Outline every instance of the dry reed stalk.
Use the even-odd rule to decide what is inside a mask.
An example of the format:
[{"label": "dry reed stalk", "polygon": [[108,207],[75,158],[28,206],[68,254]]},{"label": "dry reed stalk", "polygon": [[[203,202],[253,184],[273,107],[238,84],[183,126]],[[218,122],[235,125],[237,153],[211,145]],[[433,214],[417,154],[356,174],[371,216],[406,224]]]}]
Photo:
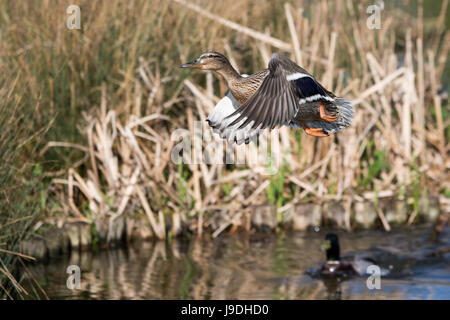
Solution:
[{"label": "dry reed stalk", "polygon": [[385,230],[389,232],[391,229],[391,228],[383,212],[379,206],[377,205],[376,204],[375,208],[378,215],[382,223]]},{"label": "dry reed stalk", "polygon": [[[37,287],[41,293],[42,293],[46,300],[50,300],[50,299],[45,291],[34,276],[31,273],[22,259],[19,259],[20,263],[21,263],[22,267],[25,271],[29,278],[32,279],[33,282]],[[13,300],[12,297],[11,300]]]},{"label": "dry reed stalk", "polygon": [[444,129],[442,112],[441,103],[441,99],[437,92],[436,75],[435,71],[434,56],[432,51],[428,50],[427,52],[429,60],[430,74],[430,78],[431,90],[433,94],[432,96],[434,104],[436,116],[437,129],[437,133],[439,141],[439,149],[442,157],[444,158],[446,157],[445,146],[445,136]]},{"label": "dry reed stalk", "polygon": [[75,204],[73,200],[73,174],[72,170],[69,170],[68,190],[68,197],[69,205],[76,215],[81,219],[82,219],[87,222],[87,220],[83,214],[79,211]]},{"label": "dry reed stalk", "polygon": [[138,196],[140,200],[146,214],[154,231],[159,239],[165,239],[166,235],[165,233],[164,222],[161,212],[159,212],[158,219],[159,217],[159,222],[157,222],[151,209],[149,205],[146,197],[142,188],[137,186],[134,189]]},{"label": "dry reed stalk", "polygon": [[[27,295],[28,295],[28,293],[23,286],[21,286],[19,282],[15,279],[11,273],[1,267],[0,268],[0,272],[4,274],[10,281],[19,293],[23,292],[24,293]],[[7,290],[2,289],[5,291]]]},{"label": "dry reed stalk", "polygon": [[197,233],[200,238],[203,231],[203,211],[201,211],[202,205],[203,205],[200,187],[200,177],[197,163],[199,163],[200,159],[195,159],[197,152],[195,152],[195,148],[196,134],[194,126],[194,119],[192,109],[188,107],[187,112],[187,118],[189,130],[191,135],[194,139],[194,150],[193,155],[194,161],[192,165],[190,165],[193,174],[192,178],[194,186],[195,210],[200,211],[198,220],[197,229]]},{"label": "dry reed stalk", "polygon": [[49,141],[45,146],[40,152],[41,157],[48,149],[53,147],[57,147],[74,148],[80,150],[84,152],[88,152],[90,150],[84,146],[77,144],[67,142]]},{"label": "dry reed stalk", "polygon": [[[419,129],[419,145],[415,153],[420,155],[421,161],[424,161],[424,156],[423,151],[425,148],[426,135],[425,134],[425,104],[424,69],[423,46],[423,35],[417,39],[417,49],[418,71],[417,77],[418,83],[418,90],[419,96],[417,108],[415,115],[415,119],[416,124]],[[418,16],[420,16],[420,22],[423,18],[423,13]],[[423,26],[419,29],[422,30]]]},{"label": "dry reed stalk", "polygon": [[302,54],[300,47],[299,38],[295,27],[293,18],[292,16],[291,7],[288,2],[284,4],[284,5],[286,17],[288,24],[289,29],[291,36],[292,42],[292,46],[294,50],[296,63],[300,65],[303,65]]},{"label": "dry reed stalk", "polygon": [[417,210],[413,210],[410,215],[407,221],[407,225],[412,225],[414,221],[417,216],[418,212]]},{"label": "dry reed stalk", "polygon": [[[367,58],[372,75],[376,83],[381,82],[381,77],[385,75],[384,69],[382,67],[371,53],[367,53]],[[383,117],[384,121],[383,122],[389,132],[391,129],[391,117],[392,111],[390,106],[385,95],[381,95],[380,99],[381,99],[382,106],[386,112],[383,112]],[[376,117],[378,118],[380,114],[375,111],[371,113],[376,112]],[[371,107],[366,105],[364,106]]]},{"label": "dry reed stalk", "polygon": [[241,218],[242,214],[240,211],[238,214],[234,215],[232,219],[229,221],[221,225],[212,235],[213,238],[215,238],[219,235],[229,226],[237,221],[237,220]]},{"label": "dry reed stalk", "polygon": [[228,42],[229,41],[224,40],[224,48],[227,56],[230,62],[237,72],[240,74],[240,69],[238,64],[234,57],[234,55],[230,46]]},{"label": "dry reed stalk", "polygon": [[265,180],[262,184],[260,184],[256,190],[246,199],[245,199],[243,203],[247,206],[251,204],[256,199],[259,194],[263,191],[270,185],[270,181],[269,180]]},{"label": "dry reed stalk", "polygon": [[369,88],[365,90],[360,94],[358,98],[352,101],[352,105],[355,106],[361,103],[361,101],[368,97],[374,93],[380,90],[397,78],[404,74],[406,69],[402,67],[398,69],[394,72],[385,77],[385,78],[376,84]]},{"label": "dry reed stalk", "polygon": [[317,193],[314,187],[307,183],[300,180],[300,179],[293,176],[290,176],[289,179],[291,181],[302,188],[311,193],[317,195]]},{"label": "dry reed stalk", "polygon": [[335,144],[332,144],[332,145],[327,154],[325,158],[320,161],[317,162],[313,165],[307,169],[302,172],[298,177],[300,179],[307,177],[309,175],[317,169],[321,167],[324,163],[328,162],[329,160],[332,156],[335,151]]},{"label": "dry reed stalk", "polygon": [[263,42],[271,45],[285,51],[291,51],[292,49],[291,45],[278,39],[271,37],[259,32],[244,26],[238,24],[223,18],[217,15],[212,14],[198,6],[187,2],[182,0],[172,0],[185,6],[190,9],[200,14],[225,26],[235,30],[243,33],[251,37]]},{"label": "dry reed stalk", "polygon": [[444,27],[446,14],[447,14],[447,9],[449,2],[449,0],[443,0],[439,16],[436,25],[437,34],[436,34],[434,42],[432,48],[432,52],[437,52],[438,50],[440,39],[445,29]]},{"label": "dry reed stalk", "polygon": [[328,57],[327,69],[325,85],[332,90],[333,89],[333,85],[334,65],[334,58],[336,46],[337,34],[336,32],[332,32]]},{"label": "dry reed stalk", "polygon": [[120,202],[117,212],[112,215],[111,218],[113,220],[117,219],[120,215],[122,215],[125,210],[128,203],[132,194],[138,179],[138,177],[140,173],[140,168],[138,165],[132,175],[130,180],[125,190],[125,192],[123,197]]},{"label": "dry reed stalk", "polygon": [[439,56],[437,60],[438,65],[436,67],[436,77],[437,79],[441,79],[446,66],[449,55],[450,49],[450,32],[447,32],[444,37],[443,42],[442,40],[442,45]]},{"label": "dry reed stalk", "polygon": [[412,48],[411,33],[411,29],[408,29],[406,37],[406,47],[405,66],[407,70],[406,75],[405,73],[406,80],[404,84],[405,86],[405,99],[403,104],[402,113],[402,144],[404,147],[404,151],[408,161],[411,159],[411,106],[415,101],[413,100],[415,92],[414,87],[414,74],[412,62]]},{"label": "dry reed stalk", "polygon": [[[291,52],[293,49],[290,44],[252,29],[233,22],[223,18],[217,15],[210,13],[198,6],[187,2],[182,0],[173,0],[173,1],[183,5],[192,10],[198,13],[227,27],[242,33],[255,39],[275,47],[281,50]],[[317,55],[311,54],[310,59],[315,62],[319,62],[325,64],[326,60],[322,58],[318,58]],[[307,47],[303,50],[309,53],[310,51]]]},{"label": "dry reed stalk", "polygon": [[[200,91],[191,81],[187,80],[185,80],[184,83],[192,92],[202,103],[202,104],[206,106],[208,110],[207,111],[208,113],[212,111],[215,105],[215,103],[211,101],[211,99],[202,93]],[[203,120],[207,118],[202,119]]]},{"label": "dry reed stalk", "polygon": [[259,43],[258,46],[260,54],[262,60],[264,65],[268,65],[268,64],[270,60],[270,54],[268,52],[267,46],[263,43]]},{"label": "dry reed stalk", "polygon": [[8,250],[0,248],[0,252],[1,252],[18,256],[27,260],[33,261],[36,260],[34,257],[20,253],[21,252],[15,252]]},{"label": "dry reed stalk", "polygon": [[351,231],[351,209],[353,200],[351,196],[348,196],[344,197],[344,207],[345,215],[344,220],[347,231]]}]

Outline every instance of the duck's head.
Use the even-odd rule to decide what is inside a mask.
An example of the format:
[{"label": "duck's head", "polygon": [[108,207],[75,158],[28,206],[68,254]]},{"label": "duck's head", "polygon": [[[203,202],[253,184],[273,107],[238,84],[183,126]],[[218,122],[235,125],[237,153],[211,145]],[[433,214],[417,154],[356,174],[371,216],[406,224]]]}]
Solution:
[{"label": "duck's head", "polygon": [[180,68],[192,68],[206,70],[218,71],[230,65],[228,59],[223,55],[217,52],[213,51],[209,51],[202,53],[199,57],[192,61],[181,65]]},{"label": "duck's head", "polygon": [[340,250],[338,237],[336,234],[330,233],[325,236],[325,240],[321,247],[321,250],[326,251],[327,262],[328,261],[339,261],[340,259]]}]

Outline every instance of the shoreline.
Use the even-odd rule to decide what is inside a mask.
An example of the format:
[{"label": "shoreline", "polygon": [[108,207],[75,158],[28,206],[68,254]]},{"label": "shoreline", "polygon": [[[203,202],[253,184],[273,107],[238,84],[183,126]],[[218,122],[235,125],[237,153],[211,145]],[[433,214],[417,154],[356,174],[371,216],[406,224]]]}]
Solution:
[{"label": "shoreline", "polygon": [[[350,209],[350,217],[346,215],[345,204],[341,201],[331,200],[320,203],[304,202],[293,204],[279,215],[280,210],[273,205],[260,204],[242,208],[239,213],[234,212],[234,216],[230,217],[231,212],[216,210],[210,223],[204,230],[203,237],[214,239],[224,234],[231,235],[236,233],[249,235],[260,234],[278,234],[282,232],[314,230],[316,228],[335,229],[344,231],[373,230],[379,229],[388,231],[393,227],[411,227],[429,224],[437,226],[444,211],[439,208],[439,197],[432,195],[420,197],[418,214],[409,212],[407,201],[398,199],[394,197],[379,199],[377,206],[372,201],[356,202]],[[116,221],[114,236],[109,242],[105,236],[100,237],[93,223],[79,222],[65,222],[61,227],[51,226],[40,235],[35,236],[20,243],[21,253],[34,257],[38,262],[49,261],[72,250],[87,251],[99,248],[112,248],[137,241],[149,241],[166,240],[170,241],[175,237],[180,238],[185,237],[189,238],[199,236],[195,229],[197,225],[194,220],[178,223],[167,223],[167,239],[158,239],[148,220],[124,217]],[[347,228],[346,222],[350,218],[351,230]],[[408,223],[413,214],[415,219],[412,224]],[[384,223],[388,223],[389,229],[387,230]],[[173,226],[178,225],[178,230]]]}]

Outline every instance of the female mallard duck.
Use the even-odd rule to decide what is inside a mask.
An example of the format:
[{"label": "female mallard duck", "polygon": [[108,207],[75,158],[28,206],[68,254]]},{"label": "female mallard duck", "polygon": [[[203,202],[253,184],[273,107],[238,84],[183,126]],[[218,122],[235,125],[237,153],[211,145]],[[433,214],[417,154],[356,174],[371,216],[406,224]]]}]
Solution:
[{"label": "female mallard duck", "polygon": [[327,261],[321,266],[320,274],[324,276],[340,277],[344,277],[361,276],[367,274],[367,267],[376,263],[370,258],[362,258],[354,256],[352,257],[341,258],[340,253],[340,249],[338,235],[330,233],[325,236],[325,241],[321,247],[321,249],[326,251],[326,257]]},{"label": "female mallard duck", "polygon": [[267,128],[271,129],[284,125],[297,128],[303,128],[308,135],[323,137],[349,126],[352,120],[354,111],[352,106],[347,100],[337,97],[331,92],[327,90],[310,74],[283,55],[274,53],[269,62],[268,68],[255,73],[249,76],[241,76],[231,65],[227,58],[218,52],[209,51],[202,54],[194,61],[181,65],[182,68],[194,68],[214,71],[222,75],[227,83],[229,90],[227,94],[216,106],[207,119],[209,125],[230,142],[247,143],[258,135],[259,130]]}]

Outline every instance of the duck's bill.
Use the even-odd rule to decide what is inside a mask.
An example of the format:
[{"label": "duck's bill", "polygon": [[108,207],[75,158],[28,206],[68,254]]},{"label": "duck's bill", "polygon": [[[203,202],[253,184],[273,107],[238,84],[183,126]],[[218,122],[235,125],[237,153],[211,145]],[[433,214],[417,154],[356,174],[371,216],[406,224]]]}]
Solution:
[{"label": "duck's bill", "polygon": [[201,68],[201,65],[196,61],[191,61],[193,62],[189,62],[181,65],[180,67],[183,68]]}]

